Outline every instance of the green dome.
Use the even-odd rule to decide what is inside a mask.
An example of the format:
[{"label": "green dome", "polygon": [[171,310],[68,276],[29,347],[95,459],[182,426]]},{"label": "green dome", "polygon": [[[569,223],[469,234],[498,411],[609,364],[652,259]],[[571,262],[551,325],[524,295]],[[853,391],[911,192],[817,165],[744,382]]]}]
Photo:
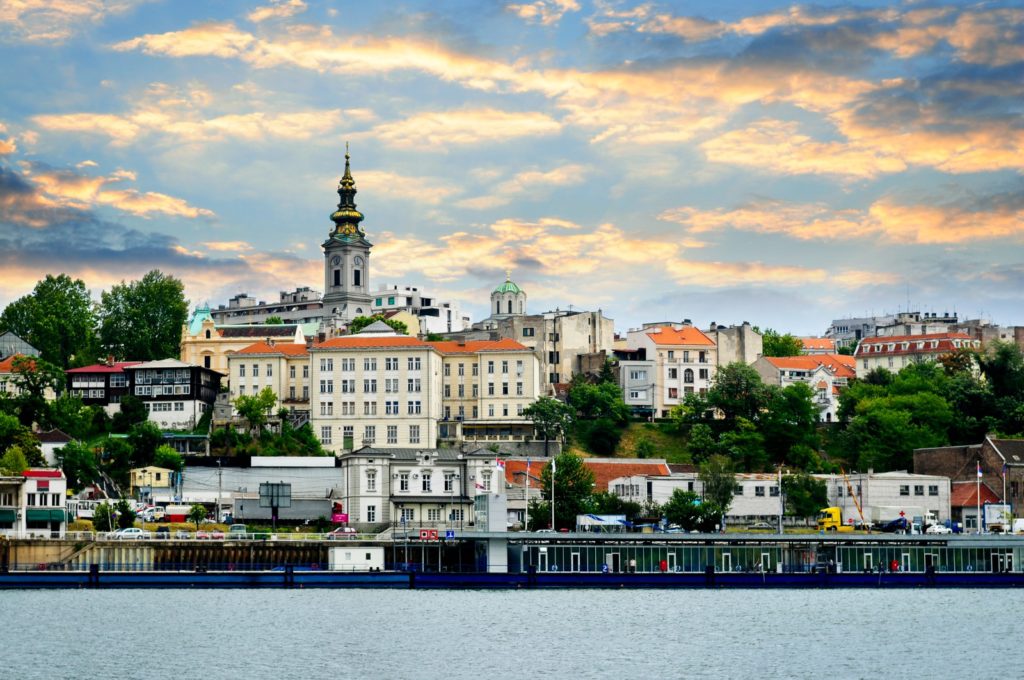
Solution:
[{"label": "green dome", "polygon": [[517,294],[522,292],[518,285],[510,280],[506,280],[505,282],[494,289],[494,293],[510,293]]}]

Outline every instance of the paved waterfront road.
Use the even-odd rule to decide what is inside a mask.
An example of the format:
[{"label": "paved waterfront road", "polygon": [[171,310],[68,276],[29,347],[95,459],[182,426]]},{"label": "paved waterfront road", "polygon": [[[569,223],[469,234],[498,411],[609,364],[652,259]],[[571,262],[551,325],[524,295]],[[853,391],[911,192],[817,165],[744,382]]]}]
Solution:
[{"label": "paved waterfront road", "polygon": [[24,680],[63,678],[217,679],[346,678],[607,678],[647,680],[653,678],[867,678],[871,679],[1018,677],[1024,624],[1018,614],[1024,604],[1024,592],[1000,590],[910,591],[555,591],[551,592],[178,590],[90,591],[0,591],[0,649],[5,650],[0,677]]}]

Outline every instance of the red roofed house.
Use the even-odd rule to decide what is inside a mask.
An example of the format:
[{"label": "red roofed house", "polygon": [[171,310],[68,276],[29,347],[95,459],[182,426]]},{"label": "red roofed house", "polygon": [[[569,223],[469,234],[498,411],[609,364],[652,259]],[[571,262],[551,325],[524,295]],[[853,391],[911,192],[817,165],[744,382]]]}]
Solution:
[{"label": "red roofed house", "polygon": [[937,360],[940,356],[954,352],[960,349],[979,349],[982,342],[965,333],[950,332],[917,335],[888,336],[870,337],[860,340],[855,351],[857,377],[863,377],[876,368],[884,368],[893,372],[897,372],[909,364]]},{"label": "red roofed house", "polygon": [[831,338],[805,337],[798,338],[802,345],[804,355],[831,354],[835,354],[836,350],[835,340]]},{"label": "red roofed house", "polygon": [[977,532],[978,526],[979,488],[980,486],[980,504],[984,512],[984,505],[991,503],[1000,503],[999,497],[987,484],[963,481],[952,483],[951,494],[951,513],[953,521],[960,522],[965,532]]},{"label": "red roofed house", "polygon": [[815,402],[819,409],[819,420],[823,422],[833,422],[837,416],[839,393],[855,375],[855,360],[851,356],[832,354],[820,354],[789,357],[759,357],[752,365],[766,384],[784,387],[797,382],[807,383],[815,393]]},{"label": "red roofed house", "polygon": [[69,393],[82,399],[84,405],[100,405],[111,416],[120,411],[120,402],[124,396],[132,393],[130,377],[125,368],[136,365],[142,362],[117,362],[109,359],[105,362],[78,368],[66,370],[66,385]]},{"label": "red roofed house", "polygon": [[[22,359],[28,360],[25,366],[34,369],[34,357],[19,354],[15,354],[7,357],[0,361],[0,394],[6,394],[13,395],[18,393],[20,389],[15,382],[16,373],[17,373],[15,364]],[[51,388],[47,387],[45,393],[45,397],[48,402],[55,399],[56,395]]]},{"label": "red roofed house", "polygon": [[639,413],[648,408],[655,417],[667,417],[670,410],[684,400],[687,393],[706,393],[714,376],[717,363],[717,347],[710,337],[689,323],[677,324],[649,324],[639,329],[631,329],[627,335],[628,353],[639,358],[620,359],[620,377],[626,403]]},{"label": "red roofed house", "polygon": [[62,538],[66,532],[67,518],[65,503],[67,484],[63,472],[59,469],[31,468],[19,475],[0,477],[0,536]]}]

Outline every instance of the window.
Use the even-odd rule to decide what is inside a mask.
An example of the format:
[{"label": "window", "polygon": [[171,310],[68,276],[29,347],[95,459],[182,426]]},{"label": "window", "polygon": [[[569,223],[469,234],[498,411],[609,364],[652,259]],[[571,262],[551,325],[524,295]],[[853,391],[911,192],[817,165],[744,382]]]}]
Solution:
[{"label": "window", "polygon": [[239,364],[239,377],[245,377],[246,375],[245,364]]},{"label": "window", "polygon": [[126,376],[122,374],[114,374],[110,376],[110,388],[122,388],[127,386]]},{"label": "window", "polygon": [[479,416],[479,409],[477,405],[473,405],[472,410],[472,418],[476,420]]},{"label": "window", "polygon": [[678,369],[674,368],[670,368],[668,371],[668,378],[671,379],[678,379]]},{"label": "window", "polygon": [[692,369],[687,368],[684,372],[684,377],[683,379],[684,383],[691,384],[694,382],[694,373]]},{"label": "window", "polygon": [[502,395],[508,395],[509,393],[509,387],[508,383],[502,383]]},{"label": "window", "polygon": [[523,360],[517,360],[516,365],[516,372],[518,376],[522,376],[524,372],[524,364]]},{"label": "window", "polygon": [[267,377],[272,377],[273,375],[273,364],[268,363],[267,365],[266,363],[266,373]]},{"label": "window", "polygon": [[441,519],[441,508],[427,508],[427,520],[431,522],[439,522]]},{"label": "window", "polygon": [[342,393],[354,394],[356,391],[356,383],[355,379],[341,379],[340,384]]},{"label": "window", "polygon": [[376,402],[371,402],[367,401],[369,402],[364,402],[364,415],[376,415],[377,410],[377,406]]},{"label": "window", "polygon": [[421,402],[417,400],[415,401],[408,401],[408,415],[417,415],[421,413]]},{"label": "window", "polygon": [[407,369],[411,371],[416,370],[416,371],[421,370],[421,357],[409,357],[407,360]]},{"label": "window", "polygon": [[320,380],[320,394],[333,394],[333,380]]},{"label": "window", "polygon": [[900,496],[909,496],[910,494],[910,489],[909,485],[902,485],[900,486],[900,490],[899,492]]},{"label": "window", "polygon": [[366,471],[366,491],[376,491],[377,475],[377,471],[372,469]]},{"label": "window", "polygon": [[487,373],[489,374],[493,374],[494,372],[494,361],[488,361],[487,366]]},{"label": "window", "polygon": [[399,401],[386,401],[385,404],[386,407],[385,412],[386,415],[399,415]]},{"label": "window", "polygon": [[698,362],[701,363],[706,363],[706,352],[701,350],[698,354]]},{"label": "window", "polygon": [[302,391],[302,400],[304,401],[308,401],[309,399],[309,387],[307,386],[303,386]]},{"label": "window", "polygon": [[502,363],[502,373],[506,375],[509,371],[509,363],[507,360],[503,360]]},{"label": "window", "polygon": [[364,379],[363,391],[366,393],[377,393],[377,379]]},{"label": "window", "polygon": [[667,354],[667,358],[670,360],[674,360],[675,356],[675,354],[674,350],[668,350]]},{"label": "window", "polygon": [[366,521],[371,523],[376,521],[376,505],[366,505]]},{"label": "window", "polygon": [[534,337],[535,333],[535,328],[524,327],[522,330],[522,337]]},{"label": "window", "polygon": [[307,365],[303,365],[302,378],[304,379],[308,379],[309,377],[309,366]]},{"label": "window", "polygon": [[450,385],[446,384],[443,387],[443,394],[444,398],[450,398],[451,394]]},{"label": "window", "polygon": [[482,477],[483,489],[485,491],[490,491],[492,488],[492,472],[488,470],[483,472],[481,476]]},{"label": "window", "polygon": [[922,485],[915,485],[914,488],[914,495],[917,496],[923,496],[924,494],[924,486]]},{"label": "window", "polygon": [[741,485],[737,484],[734,488],[734,495],[737,496],[743,496],[744,494],[744,487]]},{"label": "window", "polygon": [[472,386],[472,397],[476,399],[479,395],[479,387],[475,382]]},{"label": "window", "polygon": [[770,486],[769,489],[769,493],[771,497],[779,497],[780,493],[780,490],[778,486]]},{"label": "window", "polygon": [[421,475],[421,487],[423,492],[431,492],[431,473],[424,471]]},{"label": "window", "polygon": [[399,380],[396,378],[386,378],[385,381],[385,392],[390,393],[395,393],[399,392]]},{"label": "window", "polygon": [[[354,437],[354,426],[347,425],[343,427],[343,441],[347,446],[351,447],[353,443]],[[353,406],[353,414],[354,412],[354,403]]]},{"label": "window", "polygon": [[671,399],[677,399],[678,397],[678,388],[677,388],[671,387],[673,388],[668,388],[668,398]]},{"label": "window", "polygon": [[461,398],[460,399],[465,397],[465,387],[463,384],[459,384],[458,387],[458,398]]},{"label": "window", "polygon": [[320,358],[320,372],[326,372],[333,371],[333,358]]},{"label": "window", "polygon": [[489,404],[488,407],[488,415],[489,417],[493,417],[495,413],[494,406],[493,404]]},{"label": "window", "polygon": [[420,444],[420,425],[409,425],[409,440],[411,444]]},{"label": "window", "polygon": [[387,433],[387,444],[398,444],[398,425],[388,425],[386,433]]},{"label": "window", "polygon": [[451,522],[457,521],[461,522],[463,519],[463,511],[461,508],[457,508],[451,510],[449,517]]},{"label": "window", "polygon": [[459,363],[457,369],[457,373],[460,377],[465,375],[465,366],[463,363]]},{"label": "window", "polygon": [[445,472],[444,475],[444,493],[452,493],[454,490],[454,484],[455,474],[451,472]]},{"label": "window", "polygon": [[523,396],[523,383],[521,382],[517,382],[516,385],[516,395],[519,396]]},{"label": "window", "polygon": [[401,518],[403,522],[411,522],[415,521],[415,508],[401,508]]},{"label": "window", "polygon": [[451,365],[446,363],[443,367],[443,374],[445,377],[449,377],[450,373]]},{"label": "window", "polygon": [[252,373],[251,373],[254,378],[259,376],[259,369],[258,364],[253,364],[251,368]]},{"label": "window", "polygon": [[523,416],[524,412],[524,406],[521,404],[517,404],[517,416]]},{"label": "window", "polygon": [[702,380],[707,380],[709,377],[709,369],[704,368],[700,368],[702,369],[699,369],[699,378]]},{"label": "window", "polygon": [[320,415],[322,416],[333,415],[333,403],[331,402],[321,401],[320,406]]},{"label": "window", "polygon": [[364,443],[371,444],[375,442],[375,425],[365,425],[364,428]]},{"label": "window", "polygon": [[364,358],[364,371],[376,371],[377,367],[376,358]]},{"label": "window", "polygon": [[402,472],[399,476],[399,491],[409,491],[409,472]]},{"label": "window", "polygon": [[293,365],[289,367],[289,378],[291,379],[295,379],[296,377],[296,373],[295,366]]},{"label": "window", "polygon": [[390,357],[385,359],[385,371],[398,371],[398,357]]},{"label": "window", "polygon": [[321,426],[321,431],[320,436],[322,444],[331,444],[331,426]]},{"label": "window", "polygon": [[646,370],[631,370],[629,374],[629,379],[632,381],[647,381],[647,374]]},{"label": "window", "polygon": [[762,485],[759,485],[755,486],[755,496],[758,497],[764,497],[765,495],[765,487]]}]

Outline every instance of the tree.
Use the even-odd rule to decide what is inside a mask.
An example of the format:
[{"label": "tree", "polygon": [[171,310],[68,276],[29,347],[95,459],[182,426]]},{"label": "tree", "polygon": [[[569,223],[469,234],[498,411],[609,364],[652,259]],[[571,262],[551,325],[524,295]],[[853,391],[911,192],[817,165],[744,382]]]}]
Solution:
[{"label": "tree", "polygon": [[408,329],[405,323],[394,319],[385,318],[383,314],[377,314],[370,316],[359,316],[352,319],[348,326],[348,331],[351,335],[357,333],[373,323],[377,321],[382,321],[393,329],[400,335],[408,335]]},{"label": "tree", "polygon": [[98,532],[108,532],[114,530],[114,510],[109,503],[103,502],[94,509],[93,524],[94,530]]},{"label": "tree", "polygon": [[750,472],[762,471],[767,465],[767,457],[764,439],[753,422],[741,417],[736,420],[735,429],[724,433],[720,436],[718,448],[721,454],[728,457],[737,468]]},{"label": "tree", "polygon": [[793,474],[784,475],[782,479],[782,491],[784,495],[786,515],[800,517],[815,517],[820,510],[828,505],[827,488],[825,481],[816,478],[804,472]]},{"label": "tree", "polygon": [[157,425],[149,421],[133,425],[128,434],[128,442],[131,448],[131,464],[135,467],[147,466],[153,463],[156,450],[163,442],[163,435]]},{"label": "tree", "polygon": [[768,401],[768,392],[759,375],[753,368],[741,362],[733,362],[719,369],[708,392],[708,401],[711,406],[719,409],[728,421],[732,421],[740,417],[755,421]]},{"label": "tree", "polygon": [[769,390],[769,397],[766,409],[762,415],[759,428],[764,437],[765,447],[771,459],[777,463],[783,462],[788,451],[797,444],[814,448],[819,445],[817,430],[819,410],[814,401],[815,392],[807,383],[797,382],[780,389],[776,387]]},{"label": "tree", "polygon": [[179,473],[184,468],[184,461],[181,455],[172,447],[166,444],[162,444],[155,449],[154,458],[154,466],[165,468]]},{"label": "tree", "polygon": [[33,292],[8,305],[0,316],[0,332],[11,331],[39,350],[41,359],[64,369],[77,365],[88,365],[95,356],[96,340],[95,336],[96,318],[94,305],[84,282],[79,279],[73,280],[64,273],[57,276],[48,275],[36,284]]},{"label": "tree", "polygon": [[560,439],[567,430],[572,420],[572,409],[566,404],[556,399],[548,397],[542,397],[524,409],[524,416],[532,422],[538,435],[544,439],[545,445],[544,455],[548,457],[548,442],[552,439]]},{"label": "tree", "polygon": [[99,338],[103,349],[118,358],[145,361],[173,358],[180,356],[181,329],[188,317],[188,302],[184,297],[184,284],[175,277],[166,275],[157,270],[151,270],[142,279],[127,284],[123,281],[101,294]]},{"label": "tree", "polygon": [[595,514],[610,515],[625,515],[628,521],[633,521],[641,516],[643,512],[643,507],[638,503],[626,500],[617,495],[607,491],[597,493],[593,494],[590,500],[591,504],[591,509]]},{"label": "tree", "polygon": [[12,447],[17,447],[25,458],[29,467],[38,467],[43,465],[44,461],[39,441],[30,428],[22,425],[16,417],[0,412],[0,455]]},{"label": "tree", "polygon": [[196,503],[196,504],[191,505],[187,516],[187,520],[194,523],[198,532],[201,522],[207,518],[207,509],[201,504]]},{"label": "tree", "polygon": [[636,457],[642,459],[655,457],[657,452],[657,446],[649,439],[644,437],[638,439],[635,446],[635,453]]},{"label": "tree", "polygon": [[62,469],[67,479],[68,488],[77,491],[99,479],[99,469],[95,453],[87,446],[76,441],[72,441],[56,451],[55,455],[58,466]]},{"label": "tree", "polygon": [[33,357],[17,356],[12,361],[12,380],[17,389],[16,402],[20,421],[27,427],[46,419],[48,415],[48,401],[52,393],[58,393],[63,390],[65,374],[59,367],[44,360]]},{"label": "tree", "polygon": [[11,476],[21,476],[23,472],[29,468],[29,465],[24,454],[19,446],[14,445],[8,448],[0,459],[0,473]]},{"label": "tree", "polygon": [[122,498],[113,506],[117,517],[117,524],[119,528],[127,528],[133,526],[137,516],[136,512],[132,508],[127,499]]},{"label": "tree", "polygon": [[608,383],[615,385],[618,389],[618,382],[616,377],[614,365],[610,359],[606,359],[602,365],[601,368],[598,381],[603,384]]},{"label": "tree", "polygon": [[[554,484],[555,514],[555,529],[575,527],[577,515],[583,514],[589,510],[591,497],[594,491],[594,473],[586,467],[581,457],[568,453],[562,453],[554,458],[551,463],[544,467],[542,475],[543,498],[551,499],[552,483]],[[552,468],[554,468],[554,477],[552,480]]]},{"label": "tree", "polygon": [[265,325],[283,325],[284,321],[281,316],[271,316],[267,318],[264,322]]},{"label": "tree", "polygon": [[763,350],[762,351],[763,356],[770,357],[783,357],[798,356],[803,354],[803,344],[801,340],[789,333],[783,335],[774,330],[769,328],[762,333]]},{"label": "tree", "polygon": [[128,485],[130,470],[133,466],[134,448],[126,438],[107,437],[101,445],[101,467],[111,478],[114,482],[123,487]]},{"label": "tree", "polygon": [[93,407],[86,407],[78,396],[65,392],[49,403],[49,407],[44,419],[46,428],[57,428],[75,439],[88,439],[93,430],[97,410],[102,411]]},{"label": "tree", "polygon": [[112,425],[114,431],[120,433],[125,433],[129,431],[133,425],[146,421],[148,418],[148,413],[145,407],[145,403],[133,395],[123,395],[119,411],[114,415]]},{"label": "tree", "polygon": [[235,399],[234,405],[239,414],[248,422],[251,431],[260,437],[267,422],[271,409],[277,404],[277,398],[273,390],[269,386],[264,388],[257,395],[241,395]]},{"label": "tree", "polygon": [[703,502],[699,496],[694,492],[676,488],[669,499],[660,509],[669,523],[677,525],[687,532],[696,530],[704,532],[709,532],[714,530],[720,519],[721,513],[720,509],[712,503]]},{"label": "tree", "polygon": [[628,422],[629,408],[624,402],[621,389],[613,382],[600,383],[596,385],[580,380],[575,380],[568,393],[567,401],[577,412],[580,418],[589,419],[609,419],[619,424]]},{"label": "tree", "polygon": [[703,484],[705,501],[713,504],[721,515],[727,513],[732,501],[735,488],[735,477],[733,463],[723,455],[713,455],[699,467],[699,478]]},{"label": "tree", "polygon": [[714,433],[710,426],[702,423],[697,423],[690,428],[687,444],[687,448],[693,461],[699,463],[705,460],[715,453],[719,450],[718,444],[715,438]]}]

